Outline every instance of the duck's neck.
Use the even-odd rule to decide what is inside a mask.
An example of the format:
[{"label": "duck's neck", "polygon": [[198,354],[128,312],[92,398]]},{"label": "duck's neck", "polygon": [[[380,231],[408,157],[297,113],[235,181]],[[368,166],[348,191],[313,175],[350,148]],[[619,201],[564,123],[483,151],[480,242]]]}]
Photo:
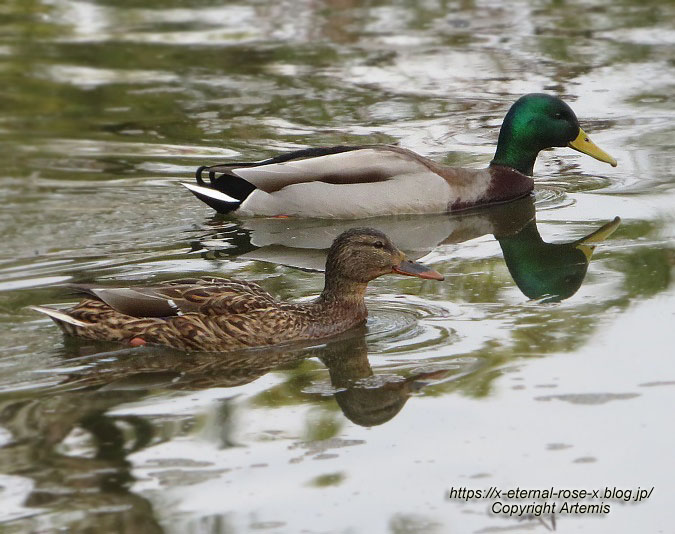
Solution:
[{"label": "duck's neck", "polygon": [[364,299],[367,283],[362,283],[340,277],[328,277],[327,275],[324,290],[315,302],[316,305],[326,309],[324,310],[337,320],[344,320],[356,322],[367,318],[367,311]]},{"label": "duck's neck", "polygon": [[515,142],[512,137],[508,137],[508,134],[502,135],[504,128],[500,134],[499,140],[495,156],[489,165],[500,165],[512,168],[525,175],[532,176],[534,164],[539,151],[538,149],[527,149],[520,144]]},{"label": "duck's neck", "polygon": [[507,114],[500,130],[496,152],[490,165],[500,165],[510,167],[525,175],[532,176],[535,160],[541,148],[541,141],[533,130],[529,114],[518,112],[514,105]]}]

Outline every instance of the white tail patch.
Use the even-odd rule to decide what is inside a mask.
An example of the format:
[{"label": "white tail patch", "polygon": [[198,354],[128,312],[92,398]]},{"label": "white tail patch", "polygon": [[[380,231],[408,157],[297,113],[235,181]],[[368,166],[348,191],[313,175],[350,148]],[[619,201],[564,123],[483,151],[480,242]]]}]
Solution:
[{"label": "white tail patch", "polygon": [[235,198],[229,196],[217,190],[210,188],[192,184],[183,182],[179,182],[189,190],[197,194],[201,195],[218,200],[231,203],[235,203],[239,204],[241,201]]},{"label": "white tail patch", "polygon": [[42,313],[46,314],[52,318],[75,326],[82,327],[87,327],[92,326],[92,323],[88,323],[74,318],[70,316],[65,313],[55,309],[38,306],[29,306],[29,309]]}]

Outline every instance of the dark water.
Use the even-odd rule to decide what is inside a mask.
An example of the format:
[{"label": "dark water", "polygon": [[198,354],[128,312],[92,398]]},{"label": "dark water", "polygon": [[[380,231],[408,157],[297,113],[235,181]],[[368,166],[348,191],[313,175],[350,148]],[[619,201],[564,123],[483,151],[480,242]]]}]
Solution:
[{"label": "dark water", "polygon": [[[0,262],[0,532],[456,532],[549,531],[552,517],[516,519],[490,513],[492,500],[447,499],[447,491],[454,488],[655,488],[647,501],[630,503],[609,499],[609,515],[557,514],[554,527],[561,532],[670,532],[675,516],[672,505],[675,306],[673,283],[675,91],[675,7],[669,1],[532,1],[528,2],[323,0],[294,2],[5,0],[0,7],[0,157],[2,250]],[[345,222],[219,218],[177,184],[204,163],[268,157],[283,150],[329,144],[396,143],[446,163],[480,167],[490,161],[503,115],[518,95],[535,91],[557,93],[570,103],[593,140],[620,161],[616,169],[565,148],[543,153],[537,162],[535,199],[463,216],[401,217],[368,222],[386,230],[401,247],[446,275],[445,283],[388,277],[373,282],[368,299],[371,314],[366,328],[326,344],[221,357],[65,340],[54,325],[25,306],[70,303],[61,282],[150,283],[196,272],[249,278],[285,299],[307,298],[322,289],[322,275],[292,267],[321,267],[323,250]],[[623,222],[586,264],[569,244],[618,217]]]}]

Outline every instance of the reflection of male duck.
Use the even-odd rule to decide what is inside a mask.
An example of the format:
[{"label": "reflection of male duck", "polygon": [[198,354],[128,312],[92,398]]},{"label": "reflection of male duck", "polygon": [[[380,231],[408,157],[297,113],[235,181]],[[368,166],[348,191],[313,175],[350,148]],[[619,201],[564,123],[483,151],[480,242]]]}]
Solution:
[{"label": "reflection of male duck", "polygon": [[[530,196],[507,204],[498,205],[487,209],[450,216],[443,214],[421,216],[417,215],[372,218],[367,220],[369,225],[385,233],[409,258],[416,259],[426,255],[439,245],[459,243],[485,235],[492,234],[496,236],[509,235],[516,233],[535,217],[534,201]],[[305,269],[321,271],[324,267],[328,248],[336,236],[353,225],[353,221],[310,219],[284,219],[254,218],[241,221],[240,228],[249,234],[248,242],[242,242],[239,234],[236,245],[227,237],[227,248],[221,253],[231,256],[280,264]],[[214,249],[213,255],[221,256],[219,248],[224,242],[213,239],[221,236],[215,235],[204,240],[205,247]]]},{"label": "reflection of male duck", "polygon": [[596,245],[611,235],[620,224],[620,218],[616,218],[583,238],[567,243],[547,243],[543,241],[538,231],[534,220],[529,223],[516,234],[498,238],[509,271],[520,290],[530,299],[542,299],[547,302],[553,302],[563,300],[575,294],[585,278],[590,260]]},{"label": "reflection of male duck", "polygon": [[[536,225],[534,201],[530,196],[514,202],[460,215],[439,215],[384,217],[368,219],[368,223],[391,237],[410,258],[417,259],[427,254],[439,245],[459,243],[485,235],[493,234],[500,243],[508,269],[517,285],[526,296],[533,299],[544,298],[551,301],[569,298],[578,290],[585,277],[592,253],[597,244],[611,235],[620,222],[618,218],[581,239],[568,243],[547,243],[542,240]],[[259,218],[243,220],[241,228],[249,233],[250,242],[246,244],[241,258],[265,261],[309,270],[322,270],[326,255],[326,250],[335,236],[352,223],[348,221],[327,221],[315,219],[268,219]],[[239,247],[225,250],[228,255],[238,255]],[[215,244],[213,239],[208,239],[205,244],[211,248]]]}]

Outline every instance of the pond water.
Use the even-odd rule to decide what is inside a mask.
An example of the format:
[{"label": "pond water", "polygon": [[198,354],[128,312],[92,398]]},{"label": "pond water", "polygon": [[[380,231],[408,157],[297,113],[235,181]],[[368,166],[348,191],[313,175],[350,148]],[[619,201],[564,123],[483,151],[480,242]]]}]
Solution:
[{"label": "pond water", "polygon": [[[675,393],[674,181],[675,97],[675,5],[667,0],[397,1],[5,0],[0,7],[0,158],[2,245],[0,263],[0,531],[5,532],[165,532],[169,533],[296,532],[671,532],[675,520],[672,409]],[[64,282],[143,284],[206,273],[250,279],[281,298],[302,300],[321,291],[324,250],[338,230],[360,223],[220,217],[179,185],[201,164],[269,157],[285,150],[332,144],[395,143],[442,162],[479,168],[491,160],[503,114],[519,95],[537,91],[559,94],[573,107],[585,131],[620,163],[616,169],[566,148],[546,151],[537,160],[534,198],[461,216],[403,217],[367,221],[385,230],[402,248],[447,276],[443,283],[384,276],[370,285],[368,325],[325,344],[233,355],[193,354],[65,339],[53,323],[26,307],[72,303]],[[595,498],[548,498],[559,506],[557,512],[507,517],[494,503],[528,505],[548,499],[465,498],[450,490],[516,489],[600,489]],[[570,244],[618,218],[622,223],[586,263]],[[605,494],[605,488],[638,489],[651,490],[640,503]],[[604,513],[559,513],[564,504],[609,505]]]}]

